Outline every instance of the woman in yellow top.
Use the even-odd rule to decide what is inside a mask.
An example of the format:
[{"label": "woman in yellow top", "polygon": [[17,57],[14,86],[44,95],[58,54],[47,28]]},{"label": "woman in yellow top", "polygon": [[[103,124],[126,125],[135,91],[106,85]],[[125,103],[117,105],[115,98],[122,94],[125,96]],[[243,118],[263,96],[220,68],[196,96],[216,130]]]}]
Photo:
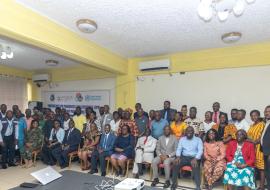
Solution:
[{"label": "woman in yellow top", "polygon": [[236,126],[232,124],[228,124],[228,119],[226,114],[222,113],[220,113],[219,120],[220,118],[220,123],[213,126],[211,127],[214,129],[218,132],[218,139],[219,141],[223,141],[224,144],[226,144],[232,140],[232,139],[236,139],[236,134],[237,130]]},{"label": "woman in yellow top", "polygon": [[265,179],[264,166],[264,158],[262,150],[261,152],[261,147],[260,142],[261,136],[265,126],[264,122],[262,122],[262,120],[260,117],[260,112],[257,110],[252,110],[250,113],[251,121],[252,119],[253,123],[250,127],[247,134],[248,136],[248,141],[254,144],[255,145],[256,157],[255,166],[260,172],[260,185],[258,189],[259,189],[263,190],[264,188]]},{"label": "woman in yellow top", "polygon": [[181,139],[179,138],[182,137],[184,134],[185,130],[187,127],[186,123],[183,120],[183,114],[181,112],[177,112],[176,114],[175,112],[175,118],[173,122],[172,122],[170,126],[173,134],[175,135],[177,139]]}]

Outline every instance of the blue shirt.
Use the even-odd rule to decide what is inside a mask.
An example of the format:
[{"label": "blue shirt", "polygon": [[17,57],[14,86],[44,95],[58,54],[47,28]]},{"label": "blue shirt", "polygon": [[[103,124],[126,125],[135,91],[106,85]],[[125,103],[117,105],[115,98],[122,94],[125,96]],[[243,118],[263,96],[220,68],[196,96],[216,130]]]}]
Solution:
[{"label": "blue shirt", "polygon": [[153,120],[151,124],[151,128],[152,132],[151,135],[156,139],[157,139],[161,136],[163,135],[163,131],[165,127],[169,125],[168,121],[165,119],[161,118],[160,121]]},{"label": "blue shirt", "polygon": [[191,139],[187,139],[187,137],[184,137],[180,138],[176,152],[176,156],[178,157],[183,156],[195,157],[197,160],[201,159],[203,152],[203,145],[202,141],[199,137],[193,136],[193,138]]},{"label": "blue shirt", "polygon": [[27,124],[25,119],[26,118],[22,117],[18,120],[18,140],[24,140],[25,129],[27,128]]}]

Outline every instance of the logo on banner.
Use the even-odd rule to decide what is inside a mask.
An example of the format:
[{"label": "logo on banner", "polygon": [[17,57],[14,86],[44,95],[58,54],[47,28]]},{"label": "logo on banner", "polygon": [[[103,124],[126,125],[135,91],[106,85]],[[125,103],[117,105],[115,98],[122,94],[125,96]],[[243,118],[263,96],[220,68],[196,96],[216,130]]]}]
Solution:
[{"label": "logo on banner", "polygon": [[80,102],[84,101],[83,100],[83,97],[81,93],[77,92],[79,93],[76,93],[75,97],[75,101]]},{"label": "logo on banner", "polygon": [[52,94],[50,96],[50,101],[54,101],[55,100],[55,96],[56,95]]}]

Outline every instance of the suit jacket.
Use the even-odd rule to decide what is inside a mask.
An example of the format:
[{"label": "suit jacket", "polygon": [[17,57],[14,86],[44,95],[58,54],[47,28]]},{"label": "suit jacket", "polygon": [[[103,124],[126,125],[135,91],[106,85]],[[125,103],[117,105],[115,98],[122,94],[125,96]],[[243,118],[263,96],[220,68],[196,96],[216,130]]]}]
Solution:
[{"label": "suit jacket", "polygon": [[110,113],[108,113],[105,119],[105,113],[104,115],[100,117],[101,129],[102,134],[104,132],[104,128],[106,124],[110,124],[111,120],[113,119],[113,115]]},{"label": "suit jacket", "polygon": [[103,134],[102,135],[100,141],[98,145],[98,148],[103,150],[104,152],[108,152],[110,156],[113,152],[113,149],[116,137],[114,134],[115,133],[110,132],[106,143],[106,149],[104,145],[105,137],[107,135]]},{"label": "suit jacket", "polygon": [[167,155],[171,157],[175,157],[176,153],[177,145],[178,145],[178,141],[174,135],[170,135],[169,137],[169,141],[166,147],[166,138],[163,134],[163,136],[161,136],[158,140],[156,148],[156,152],[157,156],[162,155]]},{"label": "suit jacket", "polygon": [[[242,153],[244,160],[247,165],[251,167],[255,167],[255,149],[254,144],[253,144],[249,142],[245,141],[242,148]],[[227,146],[226,153],[226,158],[228,162],[232,162],[234,158],[235,153],[237,149],[237,141],[235,140],[231,141],[230,142]]]},{"label": "suit jacket", "polygon": [[266,127],[266,130],[262,138],[262,148],[264,155],[270,155],[270,139],[269,141],[270,137],[270,123],[269,125],[264,127]]},{"label": "suit jacket", "polygon": [[78,148],[79,145],[81,141],[81,135],[80,131],[76,128],[73,128],[72,132],[70,132],[69,136],[68,134],[70,130],[70,129],[66,131],[65,136],[63,142],[64,145],[69,145],[70,150],[71,149],[75,149]]},{"label": "suit jacket", "polygon": [[168,111],[167,114],[167,118],[164,118],[166,110],[165,109],[161,110],[161,112],[162,118],[166,119],[170,124],[170,121],[174,119],[175,118],[170,118],[170,117],[174,112],[174,114],[178,111],[176,110],[171,108],[166,111]]}]

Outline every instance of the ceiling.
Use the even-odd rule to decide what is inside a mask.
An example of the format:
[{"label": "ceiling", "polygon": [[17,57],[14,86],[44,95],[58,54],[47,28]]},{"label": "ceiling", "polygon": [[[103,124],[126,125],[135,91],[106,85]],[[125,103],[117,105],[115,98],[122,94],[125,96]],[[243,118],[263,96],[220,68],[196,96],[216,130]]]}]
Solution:
[{"label": "ceiling", "polygon": [[[119,0],[115,1],[109,0],[78,0],[74,1],[62,0],[16,0],[20,3],[64,26],[84,37],[116,53],[125,57],[138,57],[159,55],[173,53],[183,51],[189,51],[212,48],[232,46],[221,42],[221,35],[228,32],[236,31],[242,33],[242,40],[232,45],[247,44],[270,40],[270,13],[269,15],[270,4],[270,0],[258,0],[253,4],[247,6],[243,15],[239,17],[231,15],[226,22],[221,23],[214,17],[211,22],[206,23],[198,18],[197,9],[200,0],[156,0],[152,1],[148,0]],[[82,34],[76,27],[76,21],[82,18],[87,18],[95,20],[98,25],[98,30],[92,34]]]},{"label": "ceiling", "polygon": [[[11,40],[4,38],[0,38],[0,44],[4,45],[5,46],[10,46],[12,50],[14,53],[14,58],[4,60],[0,59],[0,64],[3,65],[20,69],[35,71],[36,70],[40,70],[54,68],[70,67],[73,66],[78,65],[78,63],[49,52],[27,45]],[[45,61],[51,59],[58,61],[59,63],[56,67],[46,66]]]}]

